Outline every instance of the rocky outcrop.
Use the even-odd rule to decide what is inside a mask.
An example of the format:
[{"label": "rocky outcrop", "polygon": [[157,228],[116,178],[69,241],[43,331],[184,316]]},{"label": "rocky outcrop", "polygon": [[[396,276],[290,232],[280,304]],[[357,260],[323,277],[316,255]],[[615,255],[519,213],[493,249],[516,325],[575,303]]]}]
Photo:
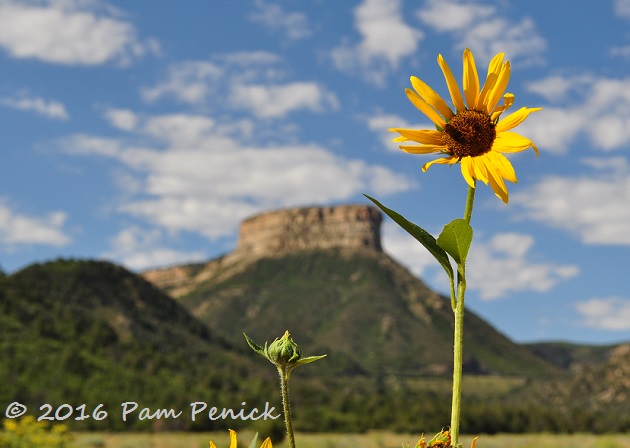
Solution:
[{"label": "rocky outcrop", "polygon": [[260,258],[281,256],[292,252],[336,248],[353,251],[359,250],[374,252],[382,252],[380,229],[382,218],[380,211],[374,207],[366,205],[343,205],[331,207],[310,207],[286,209],[267,212],[248,218],[241,223],[237,247],[233,252],[204,264],[181,266],[147,271],[141,275],[148,280],[175,297],[179,297],[194,289],[200,283],[211,280],[218,281],[235,274]]},{"label": "rocky outcrop", "polygon": [[350,205],[346,206],[297,208],[268,212],[247,219],[240,225],[240,235],[236,252],[243,255],[256,256],[265,256],[300,250],[327,249],[333,248],[370,249],[381,251],[380,228],[382,217],[380,212],[374,207],[363,205]]},{"label": "rocky outcrop", "polygon": [[595,365],[576,375],[571,393],[586,397],[593,401],[593,406],[603,405],[622,404],[630,403],[630,344],[622,344],[611,350],[609,358],[603,365]]}]

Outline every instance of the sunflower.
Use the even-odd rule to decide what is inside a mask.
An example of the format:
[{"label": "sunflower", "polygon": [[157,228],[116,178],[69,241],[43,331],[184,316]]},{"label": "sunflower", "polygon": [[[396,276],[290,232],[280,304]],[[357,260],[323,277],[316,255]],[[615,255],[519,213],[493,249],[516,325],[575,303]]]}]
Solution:
[{"label": "sunflower", "polygon": [[[476,178],[490,185],[495,194],[507,204],[508,192],[504,180],[517,183],[515,171],[504,153],[519,152],[531,147],[538,157],[538,150],[532,141],[510,130],[524,121],[528,115],[542,109],[523,107],[499,121],[500,115],[514,103],[514,94],[504,93],[510,77],[510,65],[508,61],[503,62],[504,53],[497,54],[490,62],[485,83],[481,90],[474,58],[470,50],[466,49],[463,54],[463,96],[451,71],[441,55],[438,56],[438,63],[443,72],[455,111],[429,86],[415,76],[410,78],[413,89],[406,89],[406,93],[411,102],[435,124],[437,130],[423,130],[395,128],[388,129],[401,135],[392,141],[399,142],[413,141],[421,145],[399,145],[400,149],[411,154],[442,154],[447,156],[426,163],[422,169],[424,173],[433,164],[461,164],[461,172],[467,183],[474,188]],[[503,104],[498,104],[503,97]]]},{"label": "sunflower", "polygon": [[[229,428],[230,438],[230,448],[237,448],[237,437],[236,432],[230,429]],[[261,445],[260,448],[272,448],[272,445],[271,440],[268,436]],[[211,440],[209,443],[209,448],[216,448],[215,444]],[[256,433],[255,439],[257,438],[257,434]],[[251,447],[251,442],[250,445]]]}]

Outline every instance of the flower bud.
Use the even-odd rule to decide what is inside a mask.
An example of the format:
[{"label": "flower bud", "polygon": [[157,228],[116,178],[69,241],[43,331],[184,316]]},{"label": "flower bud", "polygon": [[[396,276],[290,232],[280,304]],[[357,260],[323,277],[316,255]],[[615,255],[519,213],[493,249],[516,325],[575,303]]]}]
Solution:
[{"label": "flower bud", "polygon": [[266,342],[264,347],[259,346],[245,334],[244,335],[249,346],[256,352],[267,359],[277,367],[282,374],[288,376],[292,369],[298,366],[313,362],[325,357],[325,355],[302,357],[302,350],[290,337],[288,329],[281,338],[276,338],[268,347]]},{"label": "flower bud", "polygon": [[291,366],[297,362],[302,356],[302,351],[300,348],[290,337],[288,329],[280,339],[276,338],[269,346],[267,351],[268,359],[275,364],[284,367]]}]

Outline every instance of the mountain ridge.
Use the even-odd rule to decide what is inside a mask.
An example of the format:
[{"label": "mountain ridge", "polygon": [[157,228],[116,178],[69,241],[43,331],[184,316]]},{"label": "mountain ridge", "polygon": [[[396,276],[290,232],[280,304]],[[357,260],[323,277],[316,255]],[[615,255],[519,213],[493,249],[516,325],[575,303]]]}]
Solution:
[{"label": "mountain ridge", "polygon": [[[234,251],[207,262],[144,272],[143,276],[174,297],[196,316],[224,337],[230,339],[239,337],[234,327],[246,329],[250,336],[270,339],[282,333],[286,327],[299,337],[306,350],[330,350],[329,358],[342,369],[343,360],[334,358],[343,354],[348,369],[368,373],[383,369],[379,362],[398,374],[410,375],[415,373],[447,375],[452,369],[451,351],[453,322],[450,300],[431,290],[420,280],[382,250],[380,239],[381,213],[375,207],[366,205],[297,208],[267,212],[243,221],[237,246]],[[465,368],[470,372],[511,374],[554,375],[560,372],[556,365],[530,351],[527,347],[515,344],[469,310],[466,317],[467,335]],[[353,341],[367,340],[367,345]],[[296,331],[290,328],[300,322]]]},{"label": "mountain ridge", "polygon": [[[239,242],[234,251],[207,262],[152,271],[142,274],[169,293],[199,319],[227,340],[237,340],[243,330],[256,341],[270,341],[289,329],[306,354],[329,354],[325,362],[315,364],[303,373],[316,380],[337,381],[350,377],[356,385],[371,377],[376,383],[365,387],[365,393],[385,392],[390,386],[406,395],[436,395],[433,400],[435,413],[431,418],[448,414],[447,405],[440,406],[442,394],[447,396],[452,366],[453,317],[449,299],[431,290],[418,278],[384,252],[380,246],[380,213],[351,206],[350,211],[310,208],[273,211],[247,220],[250,225],[241,227]],[[576,344],[516,344],[468,309],[465,319],[464,364],[467,380],[480,382],[467,392],[467,418],[483,431],[518,431],[576,427],[596,431],[625,430],[627,423],[622,417],[611,423],[589,390],[602,390],[599,396],[608,398],[614,392],[622,393],[622,399],[611,401],[611,408],[623,415],[630,414],[630,392],[626,393],[627,385],[612,375],[602,375],[607,365],[614,365],[617,371],[627,358],[619,357],[616,363],[608,362],[616,347],[593,347]],[[321,243],[317,239],[328,235],[329,227],[333,232],[358,230],[351,237],[335,234],[335,244]],[[253,238],[271,236],[272,241],[257,243],[257,250],[251,250]],[[347,217],[349,222],[342,224],[336,218],[327,229],[327,216]],[[392,412],[385,398],[379,406]],[[599,376],[606,379],[606,384],[593,384]],[[251,244],[241,244],[245,235]],[[307,400],[303,405],[310,407],[314,403]],[[364,244],[376,240],[379,244]]]},{"label": "mountain ridge", "polygon": [[[247,347],[241,333],[227,340],[227,352],[210,341],[226,339],[215,330],[199,323],[187,312],[177,319],[179,305],[133,273],[111,263],[89,260],[59,260],[31,266],[0,280],[0,402],[20,401],[30,407],[44,403],[104,403],[106,410],[120,408],[120,402],[132,400],[153,407],[187,407],[187,401],[209,400],[225,407],[241,402],[256,403],[269,401],[278,408],[275,369]],[[437,371],[419,376],[393,368],[365,371],[365,361],[349,358],[333,344],[347,340],[359,346],[373,341],[369,337],[330,333],[329,358],[297,372],[292,385],[296,429],[304,431],[362,431],[373,428],[406,431],[438,427],[448,421],[450,378]],[[623,368],[627,360],[623,351],[608,365],[596,366],[581,376],[545,378],[521,376],[464,375],[464,429],[470,432],[564,430],[624,430],[627,400],[618,398],[627,393],[627,384],[619,382],[613,372]],[[347,279],[371,279],[370,270],[378,267],[381,281],[388,279],[378,262],[361,255],[357,264],[347,252],[345,261],[336,250],[302,254],[305,262],[281,257],[256,265],[258,279],[272,281],[270,274],[287,275],[276,263],[281,262],[302,274],[318,274],[312,280],[330,284],[332,293]],[[123,424],[118,418],[69,422],[83,430],[90,429],[220,429],[224,426],[234,427],[235,422],[196,422],[174,421],[169,425],[154,426],[149,421]],[[114,322],[100,303],[132,303],[138,299],[144,307],[131,306],[129,329],[141,338],[126,339],[125,332],[108,326]],[[604,378],[608,384],[597,384],[600,398],[616,397],[605,409],[590,404],[593,379]],[[310,327],[306,317],[290,328],[307,355],[324,353],[306,350],[301,329]],[[279,335],[261,322],[261,332],[255,339],[261,343]],[[362,296],[372,283],[359,287],[346,303],[357,310],[357,296]],[[398,316],[385,305],[378,316],[395,323]],[[376,349],[373,354],[379,366],[388,360]],[[146,336],[170,339],[146,344]],[[343,316],[330,326],[344,329]],[[184,341],[190,325],[200,327]],[[474,362],[468,366],[468,373],[479,373]],[[322,272],[321,265],[330,267],[331,259],[339,264]],[[618,418],[612,420],[606,411],[614,409]],[[390,339],[388,344],[379,344],[387,349],[398,342]],[[302,275],[291,275],[298,285]],[[72,304],[76,302],[87,304],[87,309]],[[348,276],[342,268],[354,267]],[[611,365],[613,374],[602,375]],[[242,271],[248,282],[251,271]],[[344,362],[335,368],[335,357]],[[270,428],[257,428],[265,435]],[[445,297],[438,300],[449,308]],[[245,328],[236,323],[237,332]],[[243,289],[237,280],[233,286]],[[152,316],[163,316],[154,322]],[[411,351],[408,359],[417,357]]]},{"label": "mountain ridge", "polygon": [[[50,403],[104,403],[112,409],[129,399],[153,406],[176,407],[203,397],[228,406],[235,403],[278,400],[274,368],[246,347],[243,331],[261,344],[290,331],[307,356],[328,353],[328,358],[296,372],[293,386],[296,429],[306,431],[388,429],[404,431],[440,427],[449,420],[452,335],[452,313],[449,300],[428,288],[423,282],[373,244],[366,244],[365,232],[376,232],[375,215],[354,207],[347,213],[293,210],[290,220],[275,215],[274,244],[264,243],[265,250],[238,250],[208,262],[160,270],[161,288],[117,265],[96,260],[60,260],[35,264],[0,279],[0,402]],[[466,322],[463,430],[472,432],[561,430],[620,431],[629,429],[630,385],[623,377],[630,367],[630,349],[619,346],[599,348],[560,344],[516,344],[471,312],[466,313]],[[294,245],[287,224],[309,227],[307,217],[317,221],[316,231]],[[81,429],[131,429],[114,418],[105,422],[81,421]],[[219,429],[235,422],[196,423],[174,422],[170,429]],[[335,245],[319,244],[313,237],[337,232]],[[136,422],[132,429],[149,429],[150,422]],[[177,299],[163,292],[169,288],[180,293]],[[334,224],[328,227],[326,217],[333,217]],[[619,416],[611,422],[610,413]]]},{"label": "mountain ridge", "polygon": [[[251,381],[255,389],[252,363],[234,346],[216,335],[178,303],[145,280],[121,267],[104,261],[62,259],[31,265],[0,280],[0,352],[3,361],[0,365],[0,402],[20,401],[29,406],[74,401],[92,406],[102,402],[109,411],[120,409],[120,403],[131,400],[156,406],[183,406],[196,394],[201,397],[212,384],[217,399],[229,401],[229,389],[242,388],[244,394],[252,391],[247,385]],[[90,420],[82,423],[83,427],[125,429],[131,426],[147,428],[148,422],[123,425],[119,420],[113,418],[101,423]]]}]

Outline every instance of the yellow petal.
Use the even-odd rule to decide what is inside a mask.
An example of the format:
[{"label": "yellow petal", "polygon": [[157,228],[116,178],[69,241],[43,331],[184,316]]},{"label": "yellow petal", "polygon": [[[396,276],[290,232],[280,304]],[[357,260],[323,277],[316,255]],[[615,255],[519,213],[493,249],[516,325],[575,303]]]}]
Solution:
[{"label": "yellow petal", "polygon": [[532,148],[534,151],[537,157],[539,157],[539,152],[536,146],[533,142],[531,142]]},{"label": "yellow petal", "polygon": [[457,112],[461,111],[465,109],[465,107],[459,87],[449,67],[443,59],[442,55],[438,55],[438,63],[441,68],[445,78],[449,92],[451,96],[453,104],[455,107]]},{"label": "yellow petal", "polygon": [[443,145],[442,134],[441,132],[432,130],[420,130],[397,128],[392,128],[388,130],[393,132],[397,132],[406,140],[402,140],[404,141],[412,140],[419,143],[435,145]]},{"label": "yellow petal", "polygon": [[502,157],[507,161],[503,156],[497,153],[490,152],[477,158],[477,161],[484,166],[488,181],[494,193],[507,204],[508,200],[508,191],[504,181],[504,175],[503,165],[498,156]]},{"label": "yellow petal", "polygon": [[420,96],[410,89],[404,89],[410,101],[432,121],[436,125],[441,128],[444,128],[445,124],[446,124],[443,118],[427,103],[423,100]]},{"label": "yellow petal", "polygon": [[475,188],[474,165],[473,167],[472,157],[464,157],[461,161],[461,171],[464,178],[469,185],[473,188]]},{"label": "yellow petal", "polygon": [[511,70],[509,61],[504,63],[495,85],[492,90],[489,94],[486,100],[486,113],[490,113],[494,108],[504,93],[509,81],[510,75]]},{"label": "yellow petal", "polygon": [[496,152],[490,152],[485,155],[485,162],[488,169],[490,183],[492,188],[496,195],[502,199],[507,205],[508,201],[508,191],[503,179],[505,179],[515,183],[517,182],[516,175],[512,166],[508,159],[501,154]]},{"label": "yellow petal", "polygon": [[489,182],[492,189],[495,194],[507,204],[508,202],[508,191],[504,181],[501,177],[495,170],[493,166],[489,166],[487,169]]},{"label": "yellow petal", "polygon": [[413,87],[420,97],[421,97],[430,105],[440,113],[446,120],[450,120],[454,115],[452,111],[446,103],[434,90],[421,80],[413,75],[410,79]]},{"label": "yellow petal", "polygon": [[215,444],[211,441],[209,443],[209,448],[216,448]]},{"label": "yellow petal", "polygon": [[513,153],[523,151],[531,146],[538,156],[539,154],[537,149],[533,142],[525,137],[513,132],[502,132],[498,133],[493,144],[492,150],[504,153]]},{"label": "yellow petal", "polygon": [[260,448],[272,448],[272,443],[270,437],[269,437],[265,439]]},{"label": "yellow petal", "polygon": [[431,165],[436,164],[447,164],[451,165],[457,163],[459,158],[453,156],[449,157],[439,158],[426,163],[423,166],[421,171],[426,172]]},{"label": "yellow petal", "polygon": [[499,118],[502,113],[510,107],[511,107],[514,102],[514,95],[511,93],[506,93],[503,97],[504,105],[495,107],[491,115],[491,121],[496,122]]},{"label": "yellow petal", "polygon": [[498,173],[505,179],[511,182],[516,183],[518,182],[514,169],[511,163],[504,155],[500,153],[495,151],[491,151],[486,155],[490,158],[491,162],[495,167]]},{"label": "yellow petal", "polygon": [[484,162],[484,156],[479,156],[475,157],[470,157],[472,160],[472,165],[474,173],[474,177],[479,180],[480,180],[486,184],[488,184],[488,171],[486,166]]},{"label": "yellow petal", "polygon": [[230,429],[229,428],[230,436],[230,448],[237,448],[237,437],[236,432]]},{"label": "yellow petal", "polygon": [[465,49],[463,55],[463,85],[464,93],[468,107],[472,110],[477,103],[477,99],[479,95],[479,80],[475,63],[472,53],[469,49]]},{"label": "yellow petal", "polygon": [[418,146],[402,145],[398,147],[404,151],[411,154],[423,154],[438,153],[443,152],[448,148],[443,145],[426,145]]},{"label": "yellow petal", "polygon": [[499,76],[501,69],[504,57],[504,53],[499,53],[490,61],[487,75],[486,80],[478,98],[477,103],[474,108],[476,110],[481,110],[488,113],[485,103],[486,97],[488,94],[494,87]]},{"label": "yellow petal", "polygon": [[521,123],[527,118],[529,114],[543,109],[541,108],[531,108],[523,107],[517,111],[512,113],[502,120],[498,122],[496,128],[496,132],[499,133],[504,132],[517,126]]}]

